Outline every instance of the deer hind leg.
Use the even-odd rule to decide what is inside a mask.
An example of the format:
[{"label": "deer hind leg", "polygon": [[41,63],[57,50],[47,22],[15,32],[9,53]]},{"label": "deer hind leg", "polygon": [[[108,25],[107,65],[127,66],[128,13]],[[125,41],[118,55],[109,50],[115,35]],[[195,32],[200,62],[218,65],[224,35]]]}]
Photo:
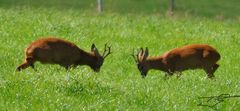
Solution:
[{"label": "deer hind leg", "polygon": [[173,74],[172,73],[168,73],[166,72],[163,79],[166,80],[170,78]]},{"label": "deer hind leg", "polygon": [[25,61],[26,62],[24,62],[20,65],[18,66],[16,70],[19,71],[23,70],[24,69],[25,69],[30,66],[34,69],[34,61],[32,57],[27,57]]},{"label": "deer hind leg", "polygon": [[181,73],[183,72],[179,71],[177,72],[176,72],[178,80],[181,76],[183,74]]},{"label": "deer hind leg", "polygon": [[205,67],[204,69],[207,74],[208,78],[213,78],[214,77],[214,73],[217,69],[219,66],[218,64],[213,64],[215,65]]}]

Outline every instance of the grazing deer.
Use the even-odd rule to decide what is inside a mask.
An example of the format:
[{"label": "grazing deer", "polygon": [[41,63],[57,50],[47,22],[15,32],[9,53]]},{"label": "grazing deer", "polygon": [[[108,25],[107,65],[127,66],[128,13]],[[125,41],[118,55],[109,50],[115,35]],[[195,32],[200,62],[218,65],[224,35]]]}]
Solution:
[{"label": "grazing deer", "polygon": [[214,77],[214,73],[219,66],[216,62],[220,59],[220,54],[212,47],[208,45],[200,44],[191,44],[193,45],[188,45],[178,48],[173,49],[167,52],[160,56],[154,57],[148,57],[149,54],[147,46],[144,52],[143,48],[141,48],[135,56],[133,51],[133,56],[138,68],[141,73],[142,77],[145,78],[149,70],[152,69],[160,70],[166,72],[166,76],[170,76],[174,74],[172,73],[178,72],[178,77],[180,76],[182,71],[190,69],[198,69],[198,68],[202,69],[207,73],[207,77],[211,78]]},{"label": "grazing deer", "polygon": [[[64,67],[68,70],[71,67],[75,67],[78,65],[87,65],[91,67],[95,72],[99,72],[104,60],[110,53],[111,47],[108,47],[106,43],[103,55],[99,54],[98,50],[94,44],[92,44],[90,53],[86,52],[83,50],[79,48],[74,44],[68,41],[61,39],[57,38],[53,38],[49,37],[51,38],[44,38],[37,40],[33,42],[27,47],[25,51],[26,55],[25,61],[20,65],[18,66],[16,70],[19,71],[26,68],[30,66],[34,69],[34,62],[39,61],[42,63],[55,64],[59,64],[59,65]],[[108,48],[108,53],[107,51]]]}]

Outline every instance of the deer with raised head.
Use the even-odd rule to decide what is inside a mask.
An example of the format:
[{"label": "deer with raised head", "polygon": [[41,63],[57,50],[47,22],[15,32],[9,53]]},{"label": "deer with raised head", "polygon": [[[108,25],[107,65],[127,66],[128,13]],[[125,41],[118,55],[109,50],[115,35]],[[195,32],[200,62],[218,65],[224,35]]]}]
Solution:
[{"label": "deer with raised head", "polygon": [[105,47],[103,55],[99,54],[98,50],[94,44],[92,44],[91,48],[91,52],[87,52],[81,49],[75,45],[75,44],[65,40],[57,38],[50,37],[48,38],[42,38],[37,40],[33,42],[25,49],[25,53],[26,55],[25,60],[22,64],[18,66],[16,70],[20,71],[30,66],[34,69],[34,64],[37,60],[38,61],[42,63],[55,64],[57,64],[64,67],[68,69],[71,67],[75,67],[78,65],[87,65],[89,66],[96,72],[100,71],[100,67],[101,67],[103,63],[105,58],[111,53],[111,47],[107,46],[105,43]]},{"label": "deer with raised head", "polygon": [[212,47],[208,45],[204,44],[191,44],[193,45],[188,45],[178,48],[176,48],[166,52],[162,55],[154,57],[148,57],[149,53],[147,46],[144,52],[143,48],[141,48],[135,56],[134,51],[132,55],[143,78],[145,78],[149,70],[152,69],[160,70],[166,72],[166,77],[170,76],[177,72],[179,78],[179,75],[180,77],[182,71],[192,69],[202,69],[206,72],[207,76],[207,77],[211,78],[214,77],[214,73],[217,69],[219,66],[217,63],[218,60],[220,60],[220,54]]}]

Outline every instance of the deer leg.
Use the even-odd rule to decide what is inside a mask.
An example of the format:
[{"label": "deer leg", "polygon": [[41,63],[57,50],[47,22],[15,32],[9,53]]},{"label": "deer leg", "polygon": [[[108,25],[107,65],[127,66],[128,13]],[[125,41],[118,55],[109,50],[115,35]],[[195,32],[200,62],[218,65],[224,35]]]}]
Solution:
[{"label": "deer leg", "polygon": [[64,62],[62,62],[58,64],[66,69],[66,71],[69,71],[71,67],[70,66],[70,65]]},{"label": "deer leg", "polygon": [[209,78],[213,78],[214,76],[211,70],[211,68],[206,68],[204,69],[207,74],[208,79]]},{"label": "deer leg", "polygon": [[206,66],[205,65],[204,70],[207,74],[208,79],[209,78],[213,78],[214,76],[214,74],[213,74],[219,66],[220,65],[215,64],[212,66]]},{"label": "deer leg", "polygon": [[219,65],[218,64],[214,64],[212,67],[212,73],[213,73],[218,69]]},{"label": "deer leg", "polygon": [[164,80],[165,80],[169,79],[170,75],[167,73],[165,73]]},{"label": "deer leg", "polygon": [[70,66],[65,66],[63,67],[67,70],[65,71],[69,71],[70,70]]},{"label": "deer leg", "polygon": [[177,74],[177,75],[178,80],[181,76],[182,74],[183,73],[178,71]]},{"label": "deer leg", "polygon": [[173,74],[173,72],[169,71],[168,70],[165,74],[164,78],[165,80],[172,76]]},{"label": "deer leg", "polygon": [[75,68],[77,66],[75,65],[66,65],[64,66],[66,70],[66,79],[68,82],[71,78],[72,79],[70,75],[71,71],[70,73],[71,69],[71,68]]},{"label": "deer leg", "polygon": [[167,72],[168,75],[171,76],[175,73],[175,66],[174,68],[173,66],[169,68]]},{"label": "deer leg", "polygon": [[28,66],[31,66],[32,69],[34,69],[34,71],[38,71],[35,69],[34,63],[32,63]]},{"label": "deer leg", "polygon": [[35,68],[34,64],[30,64],[30,66],[34,69]]}]

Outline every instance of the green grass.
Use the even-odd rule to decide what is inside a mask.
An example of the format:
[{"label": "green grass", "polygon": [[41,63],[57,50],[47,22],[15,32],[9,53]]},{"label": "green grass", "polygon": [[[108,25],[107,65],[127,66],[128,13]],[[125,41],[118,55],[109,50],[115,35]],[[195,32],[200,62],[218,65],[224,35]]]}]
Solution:
[{"label": "green grass", "polygon": [[[215,110],[240,110],[240,98],[229,99],[219,104],[213,109],[206,107],[196,106],[199,102],[198,97],[203,96],[207,96],[218,95],[226,93],[239,95],[240,89],[239,62],[240,58],[239,52],[240,36],[240,25],[239,20],[231,19],[220,21],[211,18],[199,17],[166,17],[156,14],[147,15],[108,13],[99,15],[90,13],[86,11],[77,11],[74,9],[61,10],[54,8],[49,9],[44,7],[32,8],[13,8],[1,8],[0,11],[0,64],[0,110],[137,110],[170,110],[183,111],[192,110],[196,111]],[[179,80],[174,76],[167,80],[163,79],[164,73],[160,71],[150,71],[145,79],[142,79],[133,59],[130,55],[133,48],[148,47],[152,56],[159,55],[173,48],[193,43],[204,43],[211,44],[221,53],[220,68],[215,72],[216,80],[205,79],[206,75],[203,70],[195,70],[185,71]],[[54,36],[66,39],[75,43],[84,50],[90,51],[90,45],[94,42],[102,53],[105,43],[111,44],[113,52],[105,61],[99,73],[94,73],[88,66],[80,66],[67,73],[65,69],[57,65],[44,65],[36,62],[37,73],[31,67],[21,72],[15,72],[15,68],[24,60],[24,48],[31,42],[43,36]],[[66,76],[70,74],[70,79]]]},{"label": "green grass", "polygon": [[[197,0],[199,1],[191,0],[175,0],[176,2],[176,6],[175,14],[181,16],[199,16],[206,17],[229,18],[235,18],[239,19],[240,17],[239,11],[240,9],[240,1],[238,0]],[[165,15],[167,11],[169,8],[169,1],[171,0],[103,0],[103,9],[105,13],[109,13],[128,14],[152,14]],[[24,7],[31,8],[46,8],[51,10],[53,8],[61,11],[62,10],[71,9],[77,11],[84,11],[95,12],[96,10],[96,0],[50,0],[46,2],[46,0],[0,0],[0,7],[5,9],[14,8]]]}]

